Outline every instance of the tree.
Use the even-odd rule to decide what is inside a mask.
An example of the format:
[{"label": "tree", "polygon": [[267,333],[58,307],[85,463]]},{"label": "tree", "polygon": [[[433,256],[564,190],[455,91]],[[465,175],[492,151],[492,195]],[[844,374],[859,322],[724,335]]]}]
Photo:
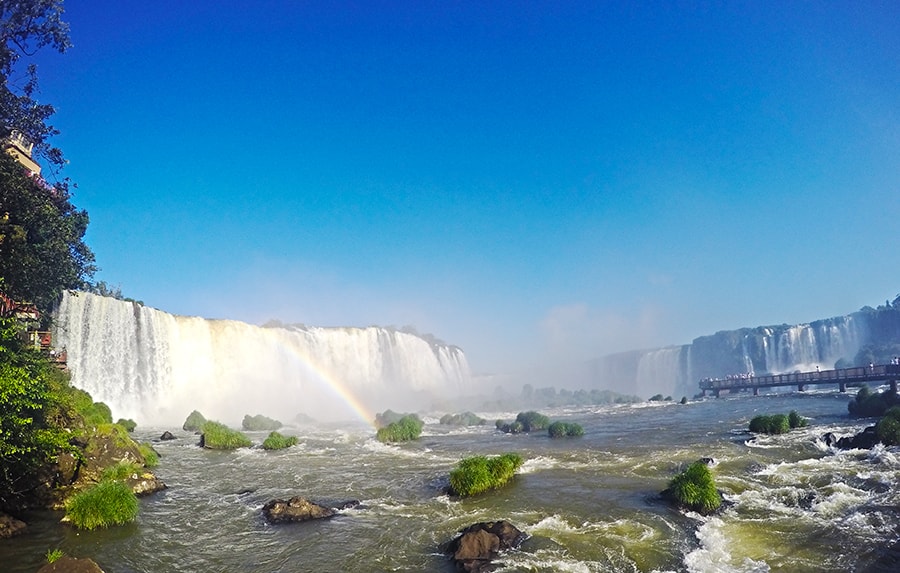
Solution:
[{"label": "tree", "polygon": [[40,48],[48,46],[62,53],[71,46],[68,24],[60,20],[63,12],[62,0],[0,0],[0,137],[7,137],[13,129],[22,134],[34,144],[33,152],[49,161],[54,167],[60,167],[65,163],[60,149],[51,147],[48,140],[59,132],[48,121],[55,111],[52,105],[40,103],[33,98],[38,89],[36,67],[32,62],[22,71],[19,66],[21,58],[33,56]]},{"label": "tree", "polygon": [[85,288],[86,282],[94,273],[94,255],[83,241],[88,222],[87,213],[72,206],[65,182],[50,186],[25,174],[16,160],[5,153],[0,152],[0,278],[3,282],[2,289],[14,299],[33,302],[45,317],[56,303],[62,290]]}]

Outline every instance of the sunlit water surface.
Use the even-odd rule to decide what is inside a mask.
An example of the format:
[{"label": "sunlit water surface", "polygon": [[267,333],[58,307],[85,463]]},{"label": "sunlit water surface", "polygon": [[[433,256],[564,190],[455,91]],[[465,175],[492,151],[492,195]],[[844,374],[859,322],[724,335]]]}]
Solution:
[{"label": "sunlit water surface", "polygon": [[[478,521],[508,519],[531,536],[520,549],[503,555],[501,571],[641,572],[664,571],[719,572],[779,571],[790,572],[890,571],[897,562],[900,513],[900,452],[897,448],[836,452],[824,446],[820,436],[829,431],[845,435],[862,429],[868,422],[847,419],[847,395],[826,392],[706,400],[682,405],[675,403],[546,410],[550,418],[580,423],[586,431],[582,438],[553,440],[541,435],[505,435],[488,426],[463,428],[441,426],[429,415],[421,439],[404,445],[384,445],[374,440],[374,430],[361,425],[287,428],[282,433],[299,436],[299,446],[276,453],[256,448],[220,453],[196,447],[197,437],[172,428],[178,440],[154,444],[162,458],[156,472],[170,488],[143,500],[135,524],[87,533],[58,524],[59,513],[34,513],[29,535],[0,542],[0,570],[11,573],[37,571],[50,548],[96,560],[107,573],[155,572],[330,572],[453,571],[438,547],[463,527]],[[463,456],[519,452],[527,461],[510,486],[472,499],[456,500],[443,493],[449,472]],[[701,457],[715,458],[713,472],[728,506],[716,516],[682,515],[657,499],[675,472]],[[325,521],[269,526],[260,514],[265,501],[295,495],[325,502],[358,498],[363,504]],[[754,438],[745,431],[752,416],[762,413],[787,413],[792,409],[811,419],[810,426],[781,436]],[[166,428],[137,429],[137,439],[155,440]],[[489,420],[514,418],[517,412],[478,412]],[[257,445],[267,434],[249,433]]]}]

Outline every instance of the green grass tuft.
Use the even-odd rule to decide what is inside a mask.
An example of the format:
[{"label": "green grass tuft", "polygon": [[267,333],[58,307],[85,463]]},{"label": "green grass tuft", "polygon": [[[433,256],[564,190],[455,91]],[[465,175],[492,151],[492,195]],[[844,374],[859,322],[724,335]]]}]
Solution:
[{"label": "green grass tuft", "polygon": [[263,442],[262,447],[266,450],[275,450],[284,449],[295,445],[299,442],[296,436],[287,437],[274,430]]},{"label": "green grass tuft", "polygon": [[223,424],[215,421],[207,421],[201,428],[203,447],[210,449],[235,449],[243,447],[248,447],[253,443],[243,433],[229,428]]},{"label": "green grass tuft", "polygon": [[135,474],[140,474],[142,470],[141,466],[139,464],[125,460],[121,460],[113,465],[105,468],[101,475],[101,481],[121,481],[126,479]]},{"label": "green grass tuft", "polygon": [[64,554],[61,549],[56,548],[52,550],[48,550],[46,554],[46,558],[48,563],[53,563],[61,558]]},{"label": "green grass tuft", "polygon": [[159,462],[159,455],[149,442],[143,442],[138,445],[140,453],[144,459],[144,465],[148,468],[152,468],[158,466]]},{"label": "green grass tuft", "polygon": [[699,461],[693,463],[685,470],[679,474],[670,482],[668,491],[678,504],[702,513],[708,513],[717,509],[722,504],[722,499],[714,484],[711,472],[705,462]]},{"label": "green grass tuft", "polygon": [[91,530],[98,528],[124,524],[135,520],[138,512],[138,501],[136,496],[128,485],[120,481],[104,481],[70,497],[65,504],[66,516],[72,524],[79,528]]},{"label": "green grass tuft", "polygon": [[508,482],[523,463],[522,457],[514,453],[509,453],[499,456],[492,457],[478,456],[465,458],[458,463],[456,468],[450,472],[450,485],[453,493],[462,497],[472,496],[486,491],[500,487]]}]

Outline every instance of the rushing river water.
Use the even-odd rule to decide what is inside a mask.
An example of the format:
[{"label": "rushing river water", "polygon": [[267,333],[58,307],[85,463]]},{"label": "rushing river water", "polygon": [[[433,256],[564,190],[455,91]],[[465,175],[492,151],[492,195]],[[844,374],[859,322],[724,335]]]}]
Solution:
[{"label": "rushing river water", "polygon": [[[519,550],[503,555],[500,571],[645,572],[657,571],[724,572],[774,571],[797,572],[894,571],[900,561],[897,545],[900,534],[900,450],[878,447],[871,451],[832,451],[820,441],[825,432],[847,434],[861,430],[868,422],[847,419],[847,394],[826,392],[712,399],[686,404],[645,404],[542,411],[553,419],[578,422],[586,429],[584,437],[555,440],[541,435],[505,435],[492,426],[450,428],[429,416],[421,439],[405,445],[384,445],[374,440],[374,430],[364,426],[289,427],[282,433],[299,436],[299,446],[271,453],[258,448],[221,452],[199,449],[196,436],[177,430],[178,440],[155,443],[162,460],[156,471],[170,489],[141,500],[140,515],[134,524],[89,533],[58,524],[59,513],[35,513],[28,535],[0,542],[0,571],[11,573],[37,571],[49,550],[59,548],[68,555],[94,558],[107,573],[220,572],[451,572],[453,568],[438,548],[461,528],[477,521],[507,519],[531,536]],[[527,461],[508,487],[471,499],[453,500],[443,493],[449,472],[463,456],[519,452]],[[716,516],[682,515],[656,497],[678,470],[701,457],[714,457],[713,475],[728,504]],[[270,526],[259,511],[267,500],[297,495],[320,501],[359,499],[363,504],[324,521]],[[791,409],[810,419],[810,425],[785,435],[755,438],[745,431],[754,414],[788,413]],[[166,428],[137,429],[136,439],[154,439]],[[489,420],[514,418],[517,412],[478,412]],[[249,433],[257,445],[266,433]]]}]

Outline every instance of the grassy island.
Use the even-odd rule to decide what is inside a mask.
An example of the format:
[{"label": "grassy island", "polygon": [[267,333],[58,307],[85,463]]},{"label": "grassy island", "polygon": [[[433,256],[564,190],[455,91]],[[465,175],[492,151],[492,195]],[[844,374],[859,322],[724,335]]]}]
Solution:
[{"label": "grassy island", "polygon": [[698,461],[691,464],[687,469],[675,476],[663,494],[682,507],[704,514],[711,513],[721,506],[722,498],[715,486],[711,472],[706,463],[702,461]]},{"label": "grassy island", "polygon": [[492,457],[478,456],[462,459],[450,474],[450,481],[451,493],[463,497],[471,496],[503,486],[512,478],[523,462],[522,456],[514,453],[509,453]]},{"label": "grassy island", "polygon": [[398,420],[390,423],[386,426],[378,429],[376,435],[376,439],[385,443],[392,443],[416,440],[420,436],[424,422],[412,413],[404,416]]},{"label": "grassy island", "polygon": [[243,447],[248,447],[253,443],[244,434],[236,430],[231,429],[219,422],[213,421],[207,421],[201,428],[201,445],[206,448],[211,449],[235,449]]},{"label": "grassy island", "polygon": [[583,427],[579,424],[575,423],[569,423],[557,421],[550,424],[548,428],[548,433],[551,438],[574,437],[579,437],[584,435]]},{"label": "grassy island", "polygon": [[755,416],[750,422],[749,427],[749,431],[754,433],[777,434],[785,433],[792,429],[808,426],[808,420],[802,417],[795,411],[791,411],[788,415],[780,414]]},{"label": "grassy island", "polygon": [[285,449],[295,445],[299,442],[296,436],[287,437],[274,430],[263,442],[262,447],[266,450],[276,450]]}]

